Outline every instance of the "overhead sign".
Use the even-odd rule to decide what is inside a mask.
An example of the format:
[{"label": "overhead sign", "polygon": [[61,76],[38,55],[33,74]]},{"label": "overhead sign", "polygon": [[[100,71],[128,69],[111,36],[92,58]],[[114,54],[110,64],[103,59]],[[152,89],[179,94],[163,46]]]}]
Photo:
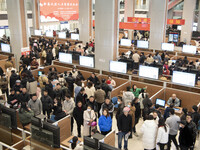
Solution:
[{"label": "overhead sign", "polygon": [[21,48],[21,55],[30,55],[30,48],[28,47],[23,47],[25,48]]},{"label": "overhead sign", "polygon": [[185,20],[183,19],[168,19],[167,22],[167,24],[178,25],[184,25],[185,24]]}]

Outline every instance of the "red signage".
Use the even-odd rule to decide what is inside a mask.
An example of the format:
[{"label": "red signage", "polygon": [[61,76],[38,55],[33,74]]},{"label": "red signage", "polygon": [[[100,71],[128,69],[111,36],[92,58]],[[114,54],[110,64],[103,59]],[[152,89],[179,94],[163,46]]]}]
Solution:
[{"label": "red signage", "polygon": [[146,24],[136,23],[130,23],[120,22],[119,24],[119,28],[122,29],[137,30],[150,31],[150,24]]},{"label": "red signage", "polygon": [[185,20],[183,19],[168,19],[167,22],[167,24],[178,25],[184,25],[185,24]]},{"label": "red signage", "polygon": [[132,17],[128,17],[127,21],[128,19],[128,22],[141,23],[146,24],[150,24],[150,18],[142,18]]},{"label": "red signage", "polygon": [[40,0],[40,14],[41,22],[61,21],[76,20],[78,20],[79,16],[79,0],[45,0]]}]

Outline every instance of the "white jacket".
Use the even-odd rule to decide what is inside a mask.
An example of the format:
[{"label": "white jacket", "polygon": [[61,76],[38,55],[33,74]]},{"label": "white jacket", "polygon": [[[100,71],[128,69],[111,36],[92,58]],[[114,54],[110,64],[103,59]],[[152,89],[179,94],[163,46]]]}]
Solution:
[{"label": "white jacket", "polygon": [[144,121],[144,122],[141,128],[142,129],[140,129],[143,134],[143,145],[144,149],[152,149],[156,148],[156,141],[157,129],[157,125],[155,121],[153,120],[148,120]]},{"label": "white jacket", "polygon": [[130,91],[125,91],[127,92],[123,92],[123,94],[122,98],[125,105],[126,107],[129,102],[133,102],[132,101],[135,97],[133,93]]},{"label": "white jacket", "polygon": [[85,93],[86,93],[88,97],[87,98],[91,97],[89,96],[94,96],[95,91],[95,87],[93,86],[90,88],[86,87],[85,89]]},{"label": "white jacket", "polygon": [[168,142],[169,132],[169,128],[167,124],[166,126],[167,132],[166,132],[164,127],[159,127],[158,130],[157,136],[156,143],[166,144]]}]

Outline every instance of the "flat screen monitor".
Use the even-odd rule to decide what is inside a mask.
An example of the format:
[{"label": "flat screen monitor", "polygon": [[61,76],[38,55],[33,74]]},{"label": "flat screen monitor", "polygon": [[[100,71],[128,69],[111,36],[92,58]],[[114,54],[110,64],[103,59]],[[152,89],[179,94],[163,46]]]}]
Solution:
[{"label": "flat screen monitor", "polygon": [[123,46],[131,46],[131,40],[127,39],[121,39],[120,45]]},{"label": "flat screen monitor", "polygon": [[59,55],[59,61],[64,63],[68,63],[72,64],[72,54],[64,53],[60,52]]},{"label": "flat screen monitor", "polygon": [[79,34],[76,34],[72,33],[71,35],[71,39],[75,40],[79,40]]},{"label": "flat screen monitor", "polygon": [[53,32],[51,31],[46,31],[46,36],[49,37],[53,37]]},{"label": "flat screen monitor", "polygon": [[156,104],[160,106],[161,107],[165,107],[165,105],[166,101],[161,99],[156,99]]},{"label": "flat screen monitor", "polygon": [[137,43],[137,48],[141,48],[148,49],[149,47],[149,42],[148,41],[144,41],[138,40]]},{"label": "flat screen monitor", "polygon": [[62,39],[66,39],[66,32],[59,32],[58,35],[58,37]]},{"label": "flat screen monitor", "polygon": [[174,51],[174,44],[172,43],[162,43],[162,45],[161,49],[163,50],[170,51]]},{"label": "flat screen monitor", "polygon": [[188,45],[183,45],[182,53],[183,52],[185,53],[196,54],[197,49],[196,46]]},{"label": "flat screen monitor", "polygon": [[42,35],[42,31],[40,30],[35,30],[34,33],[36,36],[41,36]]},{"label": "flat screen monitor", "polygon": [[118,148],[110,146],[110,145],[104,143],[100,143],[100,150],[120,150]]},{"label": "flat screen monitor", "polygon": [[2,52],[5,52],[10,53],[11,51],[10,45],[8,44],[1,43],[1,48]]},{"label": "flat screen monitor", "polygon": [[139,76],[142,77],[150,78],[154,79],[158,79],[159,73],[159,68],[155,67],[146,66],[140,65],[139,68]]},{"label": "flat screen monitor", "polygon": [[82,66],[94,68],[94,57],[80,56],[79,57],[79,64]]},{"label": "flat screen monitor", "polygon": [[169,34],[169,36],[168,41],[171,42],[173,41],[174,35],[173,34]]},{"label": "flat screen monitor", "polygon": [[91,150],[89,149],[93,150],[94,149],[95,150],[96,148],[95,140],[89,137],[85,136],[84,137],[83,141],[84,139],[84,149],[86,149]]},{"label": "flat screen monitor", "polygon": [[123,62],[114,61],[110,61],[110,71],[113,72],[123,73],[126,74],[127,72],[127,63]]},{"label": "flat screen monitor", "polygon": [[196,78],[196,74],[183,72],[177,71],[173,71],[172,82],[176,84],[184,85],[194,87],[195,85]]}]

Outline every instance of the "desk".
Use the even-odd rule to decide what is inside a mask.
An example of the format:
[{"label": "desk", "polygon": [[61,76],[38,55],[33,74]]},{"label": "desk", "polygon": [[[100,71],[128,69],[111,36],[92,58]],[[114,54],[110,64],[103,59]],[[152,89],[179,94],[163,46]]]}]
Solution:
[{"label": "desk", "polygon": [[[174,107],[175,111],[175,114],[179,116],[181,116],[182,112],[182,107]],[[160,109],[163,114],[164,114],[165,109],[170,106],[166,104],[165,107],[165,108],[160,107],[159,109]],[[178,109],[180,110],[175,110]]]},{"label": "desk", "polygon": [[[62,142],[61,141],[61,145],[65,146],[69,148],[71,143],[68,142],[75,136],[71,136],[65,140]],[[83,139],[82,138],[78,138],[78,141],[83,142]]]}]

